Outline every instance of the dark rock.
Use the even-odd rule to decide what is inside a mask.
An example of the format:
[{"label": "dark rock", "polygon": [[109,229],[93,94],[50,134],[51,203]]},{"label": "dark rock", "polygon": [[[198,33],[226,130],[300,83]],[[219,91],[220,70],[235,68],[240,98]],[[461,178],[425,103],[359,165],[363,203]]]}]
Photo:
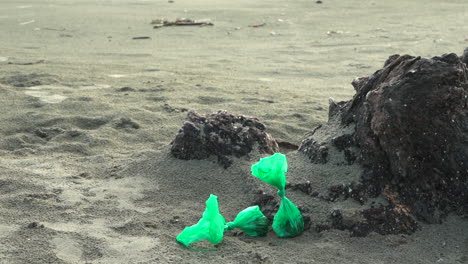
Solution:
[{"label": "dark rock", "polygon": [[217,156],[220,163],[226,168],[230,166],[232,162],[226,155],[240,157],[250,153],[256,147],[262,153],[272,154],[279,151],[278,143],[269,134],[265,132],[266,128],[264,124],[259,121],[255,118],[243,116],[236,116],[223,111],[202,116],[190,110],[185,121],[172,143],[171,152],[174,156],[180,159],[203,159],[213,155]]},{"label": "dark rock", "polygon": [[[376,208],[363,212],[367,222],[354,225],[355,235],[366,234],[369,230],[381,233],[414,232],[413,217],[432,223],[439,223],[450,211],[466,216],[468,212],[468,73],[466,63],[466,52],[461,58],[454,54],[445,54],[439,57],[428,58],[394,55],[389,57],[382,69],[367,77],[356,79],[353,83],[357,93],[352,100],[338,103],[331,99],[330,106],[329,121],[322,127],[313,131],[310,137],[303,141],[299,149],[315,162],[321,158],[320,146],[334,146],[338,150],[331,149],[327,151],[344,151],[345,159],[350,163],[358,161],[363,170],[361,182],[366,187],[351,191],[351,197],[383,195],[385,191],[392,193],[398,205]],[[338,193],[344,195],[341,189],[331,190],[332,200]],[[402,207],[406,208],[403,213],[399,211]],[[321,136],[320,144],[316,136]]]},{"label": "dark rock", "polygon": [[44,228],[44,225],[39,223],[40,222],[32,222],[26,226],[28,227],[26,228],[35,229],[40,228]]},{"label": "dark rock", "polygon": [[353,134],[344,134],[339,136],[333,137],[331,141],[334,147],[335,147],[339,150],[337,151],[342,151],[344,155],[344,159],[346,163],[346,164],[350,165],[354,163],[355,162],[357,158],[355,153],[350,149],[355,146]]},{"label": "dark rock", "polygon": [[353,135],[349,134],[343,134],[345,135],[338,136],[333,138],[332,141],[333,145],[339,150],[342,151],[354,145],[354,142]]},{"label": "dark rock", "polygon": [[312,140],[313,141],[306,141],[302,143],[299,149],[299,151],[301,151],[307,155],[312,162],[324,164],[328,162],[328,147],[324,145]]},{"label": "dark rock", "polygon": [[332,227],[336,229],[343,230],[344,230],[348,227],[343,224],[343,219],[342,212],[339,210],[334,210],[330,215],[331,228]]},{"label": "dark rock", "polygon": [[230,167],[232,165],[233,161],[227,157],[223,155],[218,155],[217,160],[219,164],[223,166],[224,169],[226,169]]},{"label": "dark rock", "polygon": [[329,98],[329,111],[328,115],[329,119],[330,119],[341,111],[343,107],[346,103],[346,101],[344,101],[336,102],[333,98]]},{"label": "dark rock", "polygon": [[387,66],[373,75],[358,91],[353,100],[348,103],[342,117],[343,124],[356,123],[355,140],[360,147],[363,156],[362,165],[369,168],[376,174],[385,180],[375,183],[382,185],[389,184],[400,193],[406,203],[411,205],[415,214],[426,221],[433,222],[428,215],[437,214],[436,210],[459,210],[468,211],[468,121],[467,95],[468,95],[467,68],[454,53],[441,56],[430,59],[408,56],[393,56],[387,61]]},{"label": "dark rock", "polygon": [[416,231],[419,227],[414,217],[408,212],[401,211],[397,208],[392,206],[384,206],[377,208],[372,208],[361,211],[365,219],[366,220],[353,224],[355,225],[348,226],[352,236],[365,236],[372,231],[382,235],[395,234],[410,234]]},{"label": "dark rock", "polygon": [[348,165],[349,165],[353,164],[356,160],[357,158],[355,154],[349,149],[345,149],[343,153],[344,153],[344,157]]},{"label": "dark rock", "polygon": [[351,83],[355,90],[356,91],[360,90],[363,85],[369,80],[369,77],[361,77],[354,79]]},{"label": "dark rock", "polygon": [[462,56],[461,55],[461,59],[467,66],[468,64],[468,46],[467,49],[466,47]]},{"label": "dark rock", "polygon": [[352,198],[353,199],[362,204],[363,203],[368,200],[369,196],[370,196],[368,188],[364,184],[355,182],[353,182],[349,184],[343,184],[330,186],[328,196],[334,200],[337,200],[340,196],[344,199]]},{"label": "dark rock", "polygon": [[329,217],[329,224],[330,228],[341,230],[347,230],[351,232],[351,236],[356,236],[360,237],[365,236],[371,232],[375,232],[382,235],[395,234],[410,234],[417,230],[419,226],[414,217],[407,206],[401,204],[394,194],[389,191],[389,189],[386,189],[385,194],[389,200],[390,204],[386,206],[373,207],[362,210],[352,210],[345,212],[341,210],[334,210]]},{"label": "dark rock", "polygon": [[319,192],[315,191],[310,194],[312,197],[318,197],[319,196]]},{"label": "dark rock", "polygon": [[286,189],[297,190],[302,192],[305,194],[310,195],[312,191],[311,181],[306,181],[306,182],[300,183],[287,183],[286,185]]}]

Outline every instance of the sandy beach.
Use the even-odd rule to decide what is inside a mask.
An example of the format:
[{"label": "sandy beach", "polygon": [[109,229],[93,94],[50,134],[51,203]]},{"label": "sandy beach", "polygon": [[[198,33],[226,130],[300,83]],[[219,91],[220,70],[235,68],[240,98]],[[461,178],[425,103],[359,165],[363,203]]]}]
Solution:
[{"label": "sandy beach", "polygon": [[[1,0],[0,6],[0,263],[270,263],[385,264],[468,263],[468,219],[452,214],[441,224],[420,223],[421,229],[410,235],[381,235],[372,233],[365,237],[351,237],[348,231],[332,230],[317,232],[313,227],[335,209],[348,210],[359,207],[355,201],[345,200],[327,203],[298,191],[288,191],[288,197],[304,209],[313,226],[295,239],[279,239],[272,231],[265,237],[253,238],[243,234],[226,234],[223,242],[215,246],[204,241],[186,249],[174,240],[184,227],[197,223],[204,209],[204,203],[210,194],[218,195],[221,213],[231,221],[239,211],[253,203],[255,192],[259,190],[274,194],[275,190],[251,176],[250,166],[266,155],[254,153],[242,158],[235,158],[232,167],[223,169],[214,158],[187,161],[176,159],[170,153],[170,145],[190,109],[205,115],[222,109],[235,114],[257,117],[275,139],[299,145],[306,134],[328,119],[328,98],[347,101],[356,93],[350,83],[354,78],[369,75],[382,67],[385,60],[392,54],[407,54],[430,57],[452,52],[461,54],[468,45],[468,5],[465,0],[429,1],[325,0],[320,5],[314,1],[299,1],[129,0]],[[292,183],[310,181],[315,192],[324,193],[331,184],[346,183],[359,178],[357,164],[343,168],[313,164],[301,153],[291,151],[287,153],[289,164],[288,181]],[[213,26],[165,27],[154,29],[150,21],[162,18],[172,20],[183,18],[212,21]]]}]

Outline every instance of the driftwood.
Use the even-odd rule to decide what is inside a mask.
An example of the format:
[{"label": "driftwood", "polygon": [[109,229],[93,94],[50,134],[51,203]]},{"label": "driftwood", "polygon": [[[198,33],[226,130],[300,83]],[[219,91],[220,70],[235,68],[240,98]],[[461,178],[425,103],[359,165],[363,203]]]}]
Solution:
[{"label": "driftwood", "polygon": [[169,21],[165,19],[157,19],[152,21],[151,24],[154,24],[153,28],[157,28],[173,26],[213,26],[214,24],[208,21],[198,21],[190,19],[184,18],[180,18],[182,19],[177,19],[174,21]]},{"label": "driftwood", "polygon": [[260,23],[262,24],[257,24],[249,25],[249,27],[256,28],[262,27],[266,25],[266,23]]}]

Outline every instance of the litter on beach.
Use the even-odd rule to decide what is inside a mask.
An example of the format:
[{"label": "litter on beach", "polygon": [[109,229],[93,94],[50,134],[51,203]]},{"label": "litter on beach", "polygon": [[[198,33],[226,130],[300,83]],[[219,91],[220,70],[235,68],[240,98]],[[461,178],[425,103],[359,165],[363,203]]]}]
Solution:
[{"label": "litter on beach", "polygon": [[153,26],[153,28],[158,28],[172,26],[213,26],[214,24],[209,20],[194,20],[185,18],[181,18],[173,21],[170,21],[166,19],[156,19],[151,22]]},{"label": "litter on beach", "polygon": [[266,23],[260,23],[262,24],[257,24],[249,25],[249,27],[255,28],[262,27],[266,25]]}]

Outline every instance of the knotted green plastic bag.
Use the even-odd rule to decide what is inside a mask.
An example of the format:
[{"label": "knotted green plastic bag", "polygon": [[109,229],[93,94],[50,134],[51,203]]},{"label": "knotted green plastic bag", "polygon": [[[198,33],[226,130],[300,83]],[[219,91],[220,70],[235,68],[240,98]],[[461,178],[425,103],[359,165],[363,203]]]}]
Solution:
[{"label": "knotted green plastic bag", "polygon": [[295,237],[304,231],[304,224],[303,217],[301,213],[294,203],[289,200],[285,195],[286,176],[287,168],[288,168],[286,156],[280,153],[276,153],[269,157],[260,159],[260,161],[252,166],[252,174],[261,180],[270,184],[278,188],[279,189],[278,194],[281,198],[281,203],[278,211],[274,217],[273,222],[273,229],[278,237]]},{"label": "knotted green plastic bag", "polygon": [[303,217],[299,209],[295,205],[294,203],[289,200],[285,195],[281,199],[281,203],[279,209],[274,218],[273,223],[273,229],[279,238],[280,237],[285,238],[290,237],[294,237],[302,233],[304,229],[304,224]]},{"label": "knotted green plastic bag", "polygon": [[280,190],[284,190],[286,183],[286,178],[285,173],[287,172],[288,168],[286,156],[280,153],[276,153],[269,157],[260,159],[260,161],[251,167],[252,174],[257,177],[261,180],[274,186]]},{"label": "knotted green plastic bag", "polygon": [[224,235],[224,231],[229,231],[235,228],[239,228],[250,236],[264,236],[268,231],[269,222],[257,206],[248,207],[239,213],[233,222],[226,223],[224,218],[219,211],[217,196],[211,194],[209,198],[206,202],[206,209],[201,218],[197,224],[186,228],[177,236],[176,240],[187,247],[192,243],[200,241],[207,240],[214,244],[218,244],[222,239]]},{"label": "knotted green plastic bag", "polygon": [[207,240],[214,244],[220,243],[224,235],[225,221],[224,217],[220,214],[219,210],[218,201],[218,197],[212,194],[206,202],[206,208],[201,218],[197,224],[186,228],[177,236],[176,240],[186,246],[188,246],[192,243],[200,241]]},{"label": "knotted green plastic bag", "polygon": [[239,228],[247,234],[255,237],[260,236],[264,236],[268,231],[269,221],[260,210],[259,206],[253,206],[245,209],[240,212],[236,217],[234,221],[226,224],[226,231],[233,230],[235,228]]}]

